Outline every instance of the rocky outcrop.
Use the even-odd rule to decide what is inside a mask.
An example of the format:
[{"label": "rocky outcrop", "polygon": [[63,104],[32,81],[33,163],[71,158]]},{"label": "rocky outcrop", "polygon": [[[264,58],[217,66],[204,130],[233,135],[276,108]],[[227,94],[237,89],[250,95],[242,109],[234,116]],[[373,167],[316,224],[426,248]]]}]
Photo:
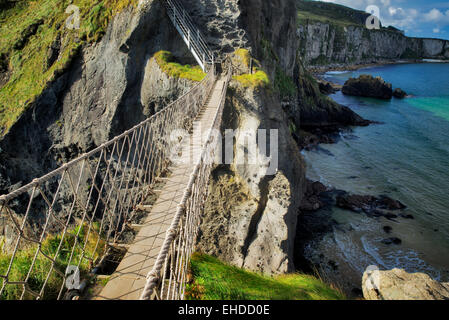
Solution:
[{"label": "rocky outcrop", "polygon": [[[297,146],[290,133],[289,122],[293,121],[299,125],[299,107],[296,98],[285,104],[271,86],[253,86],[245,87],[238,81],[232,81],[226,103],[222,128],[237,130],[233,148],[235,152],[232,162],[218,167],[214,171],[210,186],[210,195],[207,201],[197,246],[200,251],[217,256],[223,260],[248,269],[270,274],[275,274],[295,271],[293,256],[298,209],[305,189],[305,168]],[[294,7],[294,0],[280,0],[272,1],[252,0],[240,1],[232,0],[224,2],[213,0],[211,1],[196,1],[189,10],[210,13],[198,19],[210,19],[219,21],[234,11],[233,17],[220,26],[215,23],[206,23],[207,29],[206,34],[222,37],[225,46],[223,50],[229,51],[237,49],[243,43],[251,56],[259,60],[259,67],[266,72],[270,80],[276,79],[276,71],[280,70],[291,78],[298,76],[296,72],[297,64],[295,33],[295,12],[288,9]],[[277,152],[279,163],[275,172],[267,172],[271,161],[267,158],[265,162],[254,164],[246,163],[241,160],[256,154],[265,157],[260,144],[256,149],[246,146],[243,139],[245,132],[257,132],[258,129],[274,130],[278,131],[278,149],[273,148],[271,152]],[[237,75],[248,73],[248,68],[235,55],[232,60]],[[233,30],[226,30],[229,25],[233,25]],[[282,155],[289,154],[288,159]],[[269,144],[275,146],[274,141]]]},{"label": "rocky outcrop", "polygon": [[440,283],[432,279],[428,275],[421,273],[410,274],[401,269],[394,269],[390,271],[369,270],[364,273],[362,283],[362,287],[364,298],[368,300],[449,300],[449,283]]},{"label": "rocky outcrop", "polygon": [[140,96],[141,97],[140,101],[143,107],[143,113],[147,116],[151,115],[159,111],[165,107],[171,102],[194,86],[197,82],[183,78],[176,78],[168,76],[160,67],[155,58],[150,58],[147,63],[144,70],[144,76],[141,87]]},{"label": "rocky outcrop", "polygon": [[320,92],[323,94],[327,95],[335,93],[340,90],[341,90],[341,87],[330,82],[323,80],[317,80],[319,87]]},{"label": "rocky outcrop", "polygon": [[385,82],[381,77],[374,77],[370,75],[362,75],[358,78],[351,78],[346,81],[342,89],[342,93],[346,95],[356,96],[377,98],[382,99],[391,99],[393,95],[392,84]]},{"label": "rocky outcrop", "polygon": [[392,211],[397,210],[401,210],[407,207],[399,201],[391,198],[387,196],[383,196],[377,197],[366,195],[354,195],[345,193],[337,196],[336,201],[336,205],[341,208],[350,210],[356,212],[364,212],[369,213],[376,209],[388,210]]},{"label": "rocky outcrop", "polygon": [[396,88],[393,92],[393,96],[399,99],[402,99],[406,97],[407,95],[407,93],[401,89],[400,88]]},{"label": "rocky outcrop", "polygon": [[320,198],[321,194],[327,191],[327,187],[318,181],[314,182],[307,179],[306,191],[302,200],[300,208],[301,211],[316,211],[323,207],[324,205]]},{"label": "rocky outcrop", "polygon": [[298,79],[298,102],[300,111],[300,127],[306,130],[313,130],[318,128],[322,130],[335,131],[335,130],[344,126],[365,126],[370,124],[370,121],[365,120],[350,109],[337,103],[320,92],[319,87],[316,81],[304,67],[301,63],[298,67],[299,78]]},{"label": "rocky outcrop", "polygon": [[388,60],[411,59],[421,59],[425,58],[436,59],[449,59],[449,41],[445,40],[433,39],[410,38],[397,31],[387,29],[375,30],[369,30],[363,25],[344,25],[314,21],[308,21],[307,23],[300,25],[297,30],[297,35],[299,39],[301,56],[304,62],[308,67],[311,66],[353,65],[387,61]]},{"label": "rocky outcrop", "polygon": [[[271,274],[291,272],[296,269],[293,261],[294,249],[294,242],[298,210],[304,190],[305,168],[297,147],[289,132],[287,115],[283,110],[280,102],[268,89],[256,88],[243,88],[237,81],[233,81],[227,98],[222,128],[244,130],[236,133],[234,147],[235,153],[231,164],[221,165],[214,170],[203,220],[200,226],[200,234],[197,247],[202,252],[214,255],[227,262],[256,271]],[[278,150],[270,150],[278,153],[279,166],[275,172],[267,172],[270,162],[253,164],[242,162],[243,158],[261,154],[260,144],[255,150],[247,146],[242,138],[245,132],[257,132],[258,129],[278,130]],[[281,154],[289,154],[289,158],[282,157]]]}]

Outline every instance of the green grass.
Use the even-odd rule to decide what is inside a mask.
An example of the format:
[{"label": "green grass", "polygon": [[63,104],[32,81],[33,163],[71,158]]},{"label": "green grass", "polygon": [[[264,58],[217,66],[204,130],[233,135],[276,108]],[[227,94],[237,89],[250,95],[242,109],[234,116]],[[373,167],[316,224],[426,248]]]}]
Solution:
[{"label": "green grass", "polygon": [[242,269],[228,265],[211,256],[196,253],[192,255],[191,264],[191,270],[194,281],[188,285],[186,292],[187,299],[194,300],[303,300],[331,300],[346,299],[343,295],[318,279],[312,276],[297,274],[284,275],[275,277],[270,277],[246,271]]},{"label": "green grass", "polygon": [[[137,0],[44,0],[32,1],[18,0],[13,6],[0,10],[0,55],[3,64],[7,66],[11,73],[10,79],[0,90],[0,134],[4,135],[28,106],[43,92],[49,83],[61,74],[71,63],[74,57],[84,45],[98,41],[103,36],[112,17],[126,7],[137,4]],[[69,15],[64,12],[71,3],[80,8],[80,30],[70,30],[65,27],[65,22]],[[50,66],[46,66],[46,59],[50,47],[59,35],[62,40],[60,58]],[[32,25],[41,22],[35,34],[25,31]]]},{"label": "green grass", "polygon": [[250,52],[246,49],[240,48],[236,50],[235,50],[234,54],[239,58],[244,65],[248,68],[250,67],[250,63],[251,59],[252,58]]},{"label": "green grass", "polygon": [[298,18],[298,23],[303,24],[308,20],[320,22],[337,24],[345,26],[354,25],[364,25],[368,14],[362,11],[357,10],[340,5],[337,4],[320,2],[303,0],[297,0]]},{"label": "green grass", "polygon": [[[233,79],[238,81],[243,87],[248,88],[257,88],[266,87],[270,86],[270,80],[267,74],[262,69],[260,63],[257,59],[253,59],[252,73],[250,73],[233,76]],[[250,67],[251,55],[248,50],[240,48],[235,51],[234,54],[233,59],[237,59],[249,70]]]},{"label": "green grass", "polygon": [[297,88],[295,83],[294,83],[292,78],[286,75],[284,71],[279,67],[277,67],[276,70],[275,81],[275,85],[277,89],[280,94],[281,98],[290,98],[295,96],[297,91]]},{"label": "green grass", "polygon": [[182,78],[190,80],[199,82],[203,80],[206,75],[199,66],[183,65],[175,62],[173,56],[170,52],[166,51],[158,51],[154,56],[154,58],[163,72],[172,77],[178,78]]},{"label": "green grass", "polygon": [[[319,22],[333,25],[338,27],[359,26],[366,28],[366,20],[369,15],[368,13],[341,5],[329,2],[305,0],[297,0],[298,18],[298,25],[304,25],[310,22]],[[382,27],[380,31],[385,32],[397,33],[401,31],[393,27]],[[380,30],[370,30],[370,32],[376,32]]]},{"label": "green grass", "polygon": [[232,77],[239,82],[243,87],[247,88],[251,87],[252,88],[266,87],[270,85],[270,81],[268,76],[264,71],[260,70],[259,70],[252,74],[245,74]]},{"label": "green grass", "polygon": [[[94,260],[103,254],[104,243],[98,238],[98,234],[94,232],[87,233],[88,228],[85,226],[73,229],[67,232],[62,242],[61,248],[56,259],[55,268],[61,272],[64,273],[68,265],[72,249],[74,245],[77,233],[80,230],[78,238],[78,245],[74,252],[74,257],[70,264],[77,266],[81,259],[82,247],[86,244],[86,256]],[[27,276],[38,247],[36,244],[25,249],[18,251],[14,259],[9,275],[9,281],[24,281]],[[40,252],[37,257],[28,281],[30,287],[33,291],[40,292],[51,266],[51,261]],[[54,271],[52,271],[47,283],[43,299],[50,300],[56,299],[63,283],[62,282],[63,278]],[[41,251],[54,259],[62,238],[61,234],[47,237],[42,244]],[[0,300],[15,300],[20,299],[23,289],[23,285],[18,285],[8,284],[0,297]],[[9,267],[12,255],[3,253],[0,249],[0,275],[5,275]],[[81,278],[89,272],[92,266],[89,259],[84,258],[80,264],[80,268]],[[24,299],[33,299],[32,294],[26,293]],[[100,242],[95,253],[94,251],[98,240]],[[98,231],[98,225],[93,226]]]}]

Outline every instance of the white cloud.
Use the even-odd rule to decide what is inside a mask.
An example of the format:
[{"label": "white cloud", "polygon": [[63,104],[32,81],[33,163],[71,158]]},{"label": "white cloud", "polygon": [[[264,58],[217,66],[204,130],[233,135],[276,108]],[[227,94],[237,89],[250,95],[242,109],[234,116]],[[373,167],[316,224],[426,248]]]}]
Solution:
[{"label": "white cloud", "polygon": [[380,20],[384,26],[392,25],[405,30],[416,30],[423,28],[423,25],[427,25],[424,27],[429,31],[433,29],[434,33],[437,29],[441,34],[443,32],[442,28],[449,26],[449,10],[446,9],[449,7],[449,2],[443,2],[427,3],[424,7],[430,8],[424,11],[422,6],[418,8],[407,7],[407,1],[401,0],[324,0],[322,1],[337,3],[363,11],[370,5],[375,5],[379,7],[380,11]]},{"label": "white cloud", "polygon": [[424,14],[423,16],[423,20],[427,22],[442,23],[449,24],[449,10],[448,10],[445,12],[443,12],[435,8]]}]

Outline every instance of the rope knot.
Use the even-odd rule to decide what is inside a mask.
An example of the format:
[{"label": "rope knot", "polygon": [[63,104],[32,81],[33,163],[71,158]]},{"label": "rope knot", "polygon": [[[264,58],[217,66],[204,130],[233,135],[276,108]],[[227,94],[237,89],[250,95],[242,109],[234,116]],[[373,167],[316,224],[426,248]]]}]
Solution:
[{"label": "rope knot", "polygon": [[167,230],[166,233],[167,237],[172,237],[174,238],[177,234],[177,230],[175,228],[171,228]]},{"label": "rope knot", "polygon": [[159,275],[157,271],[154,270],[149,273],[148,274],[146,278],[148,282],[149,281],[151,281],[149,280],[156,282],[159,277]]}]

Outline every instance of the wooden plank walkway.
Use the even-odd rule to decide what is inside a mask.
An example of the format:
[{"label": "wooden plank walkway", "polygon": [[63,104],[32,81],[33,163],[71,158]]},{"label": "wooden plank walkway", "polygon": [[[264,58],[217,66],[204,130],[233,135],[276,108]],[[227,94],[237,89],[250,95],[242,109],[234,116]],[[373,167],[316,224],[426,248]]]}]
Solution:
[{"label": "wooden plank walkway", "polygon": [[[99,300],[138,300],[146,282],[146,276],[152,269],[164,241],[166,232],[170,226],[189,182],[190,176],[194,169],[196,161],[184,161],[179,165],[170,168],[171,174],[163,187],[157,200],[153,206],[149,215],[138,233],[134,242],[130,247],[127,253],[110,279],[99,295],[93,299]],[[209,130],[212,126],[221,101],[221,96],[225,82],[224,80],[218,80],[215,84],[206,107],[200,114],[197,119],[201,124],[202,131]],[[194,145],[191,139],[185,139],[182,146],[182,158],[187,157],[191,160],[193,155],[200,155],[202,150],[202,145]],[[185,150],[192,150],[190,155]]]}]

